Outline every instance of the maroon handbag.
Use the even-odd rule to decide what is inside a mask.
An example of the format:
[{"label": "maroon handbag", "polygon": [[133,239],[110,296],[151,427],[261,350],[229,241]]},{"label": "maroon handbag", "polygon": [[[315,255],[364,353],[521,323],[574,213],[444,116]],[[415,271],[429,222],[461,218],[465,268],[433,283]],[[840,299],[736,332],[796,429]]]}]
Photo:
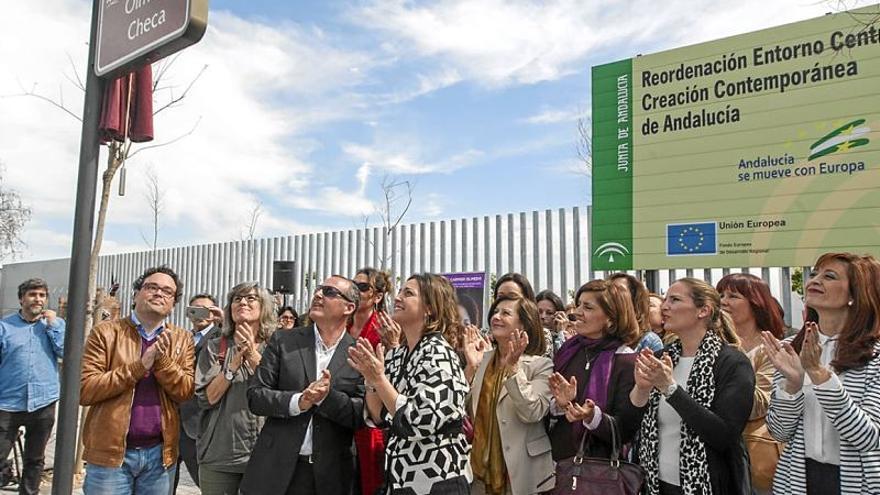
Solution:
[{"label": "maroon handbag", "polygon": [[612,452],[609,459],[603,458],[585,457],[585,450],[590,432],[586,431],[581,439],[577,453],[574,457],[557,462],[555,471],[556,485],[551,494],[556,495],[638,495],[643,485],[645,477],[645,471],[640,465],[620,460],[621,444],[618,428],[613,417],[605,415],[609,422],[612,439]]}]

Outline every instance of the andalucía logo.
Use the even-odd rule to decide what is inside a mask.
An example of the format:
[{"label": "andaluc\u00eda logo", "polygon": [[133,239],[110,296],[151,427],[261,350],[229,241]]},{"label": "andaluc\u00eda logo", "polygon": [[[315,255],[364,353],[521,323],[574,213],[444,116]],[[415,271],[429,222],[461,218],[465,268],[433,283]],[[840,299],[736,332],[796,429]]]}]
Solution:
[{"label": "andaluc\u00eda logo", "polygon": [[850,149],[868,144],[870,140],[865,137],[871,132],[870,128],[863,125],[866,119],[856,119],[830,132],[810,146],[811,151],[808,160],[811,160],[840,152],[844,152]]},{"label": "andaluc\u00eda logo", "polygon": [[703,222],[699,223],[677,224],[667,224],[667,255],[671,256],[686,255],[696,255],[717,254],[717,234],[716,230],[717,226],[716,222]]},{"label": "andaluc\u00eda logo", "polygon": [[623,244],[616,242],[608,242],[599,246],[594,252],[595,255],[601,257],[608,256],[608,262],[612,263],[616,262],[614,256],[617,255],[623,258],[630,252]]}]

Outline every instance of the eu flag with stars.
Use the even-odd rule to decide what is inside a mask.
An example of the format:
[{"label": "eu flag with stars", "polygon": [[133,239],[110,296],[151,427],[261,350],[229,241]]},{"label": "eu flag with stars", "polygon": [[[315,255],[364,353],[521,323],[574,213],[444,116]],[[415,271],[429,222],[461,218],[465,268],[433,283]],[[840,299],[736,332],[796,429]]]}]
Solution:
[{"label": "eu flag with stars", "polygon": [[703,223],[671,224],[667,224],[667,255],[673,256],[678,255],[694,255],[717,254],[717,234],[716,229],[718,225],[714,222],[701,222]]}]

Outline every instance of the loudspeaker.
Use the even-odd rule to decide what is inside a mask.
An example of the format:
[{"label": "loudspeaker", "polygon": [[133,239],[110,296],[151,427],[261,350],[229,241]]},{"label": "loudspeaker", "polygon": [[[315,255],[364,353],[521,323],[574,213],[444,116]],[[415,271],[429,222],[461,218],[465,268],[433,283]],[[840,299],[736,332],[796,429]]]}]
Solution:
[{"label": "loudspeaker", "polygon": [[273,291],[284,294],[288,294],[293,292],[295,285],[295,261],[273,261]]}]

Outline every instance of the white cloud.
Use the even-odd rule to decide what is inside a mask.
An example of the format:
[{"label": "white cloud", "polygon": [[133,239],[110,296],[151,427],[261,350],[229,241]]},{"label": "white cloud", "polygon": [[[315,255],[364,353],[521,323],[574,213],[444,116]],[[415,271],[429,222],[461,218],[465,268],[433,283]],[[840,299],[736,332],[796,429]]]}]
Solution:
[{"label": "white cloud", "polygon": [[538,113],[522,119],[521,122],[532,124],[553,124],[567,122],[574,122],[580,117],[586,116],[585,112],[569,109],[551,109],[545,108]]},{"label": "white cloud", "polygon": [[[363,118],[360,99],[351,88],[361,83],[373,62],[368,54],[340,49],[320,30],[289,23],[269,24],[245,20],[223,11],[211,11],[208,31],[201,42],[179,54],[162,85],[174,87],[177,95],[206,66],[204,72],[182,103],[159,114],[155,120],[156,138],[153,144],[164,143],[196,130],[176,143],[135,154],[127,166],[131,170],[153,165],[167,193],[161,243],[168,245],[238,238],[243,222],[241,213],[257,202],[310,192],[315,171],[308,155],[321,146],[306,135],[317,127],[339,119]],[[0,160],[7,165],[6,184],[17,190],[32,208],[34,220],[28,226],[26,258],[68,256],[78,159],[80,124],[62,111],[33,97],[12,97],[35,84],[37,92],[57,100],[62,87],[65,105],[78,114],[82,109],[82,92],[65,80],[65,72],[72,76],[68,54],[81,72],[86,53],[91,2],[80,0],[48,0],[41,2],[11,2],[0,17],[0,96],[0,142]],[[149,224],[140,174],[128,173],[127,196],[117,198],[115,183],[105,236],[105,252],[140,244],[136,229]],[[267,205],[258,230],[266,235],[314,226],[308,221],[292,221],[288,213]],[[169,98],[168,92],[155,95],[156,109]],[[49,223],[66,225],[60,232],[45,228]],[[317,199],[338,196],[328,187]],[[351,206],[364,210],[363,202]]]},{"label": "white cloud", "polygon": [[418,207],[419,213],[429,218],[438,218],[444,213],[447,202],[445,197],[436,193],[429,193],[419,198]]},{"label": "white cloud", "polygon": [[427,160],[421,157],[423,153],[419,145],[385,142],[384,144],[369,146],[351,143],[345,143],[342,147],[343,152],[357,162],[369,163],[371,168],[382,170],[391,174],[401,174],[414,175],[434,173],[449,173],[473,164],[476,160],[485,154],[481,151],[472,149],[435,161]]},{"label": "white cloud", "polygon": [[587,2],[576,0],[541,1],[537,0],[446,0],[425,5],[403,0],[374,0],[350,13],[350,20],[368,29],[378,29],[392,38],[382,46],[392,53],[410,57],[435,59],[445,66],[457,68],[463,77],[492,87],[554,80],[587,69],[585,59],[597,50],[614,48],[619,52],[646,40],[668,41],[674,43],[703,41],[819,15],[829,9],[827,5],[806,0],[745,0],[733,3],[719,1],[696,3],[691,0],[669,0],[661,3],[645,0],[622,2],[607,0]]}]

